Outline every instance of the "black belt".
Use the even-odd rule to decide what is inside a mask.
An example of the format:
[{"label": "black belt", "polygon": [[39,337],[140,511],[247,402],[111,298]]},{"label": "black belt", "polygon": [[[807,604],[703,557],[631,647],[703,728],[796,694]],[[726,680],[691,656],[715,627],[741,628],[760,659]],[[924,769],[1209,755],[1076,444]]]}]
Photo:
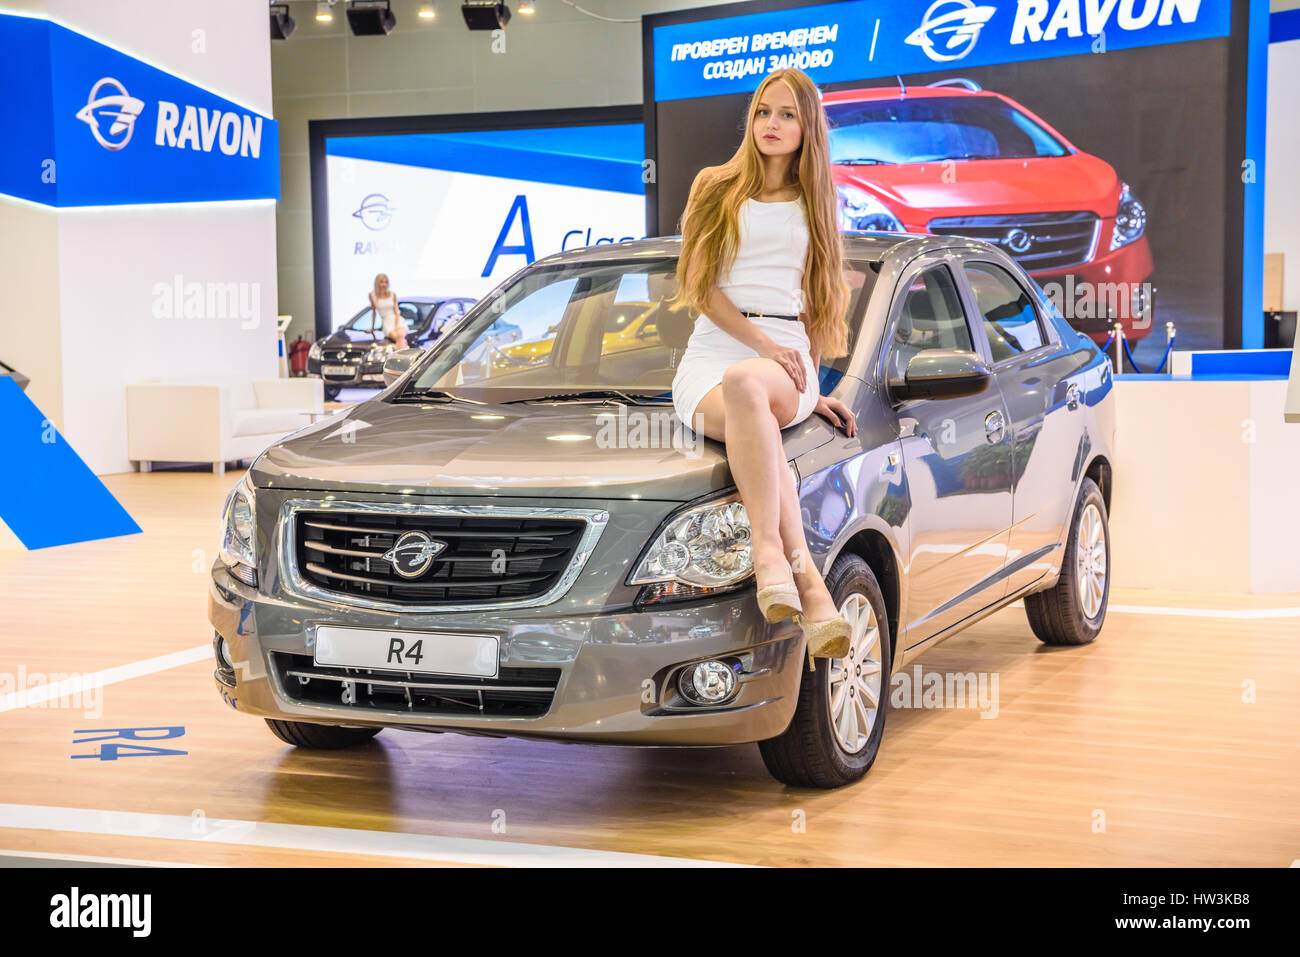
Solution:
[{"label": "black belt", "polygon": [[799,321],[799,316],[795,315],[777,315],[758,312],[742,312],[742,315],[750,318],[762,316],[766,316],[772,318],[784,319],[794,321]]}]

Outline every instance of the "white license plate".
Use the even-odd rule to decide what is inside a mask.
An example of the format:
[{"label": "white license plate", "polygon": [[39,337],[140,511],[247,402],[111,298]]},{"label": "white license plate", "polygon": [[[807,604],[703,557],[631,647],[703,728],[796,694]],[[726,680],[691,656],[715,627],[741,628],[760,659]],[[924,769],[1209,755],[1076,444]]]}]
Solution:
[{"label": "white license plate", "polygon": [[356,369],[350,366],[328,365],[323,367],[323,373],[327,375],[333,375],[354,376]]},{"label": "white license plate", "polygon": [[494,678],[498,673],[498,640],[496,636],[465,633],[367,629],[320,626],[316,630],[314,658],[316,664],[386,670]]}]

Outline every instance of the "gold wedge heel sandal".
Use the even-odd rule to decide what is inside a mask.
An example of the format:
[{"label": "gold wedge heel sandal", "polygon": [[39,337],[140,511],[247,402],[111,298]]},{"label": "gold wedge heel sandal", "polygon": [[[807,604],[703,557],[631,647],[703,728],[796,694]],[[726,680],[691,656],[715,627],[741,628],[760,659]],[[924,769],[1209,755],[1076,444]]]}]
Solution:
[{"label": "gold wedge heel sandal", "polygon": [[777,622],[798,615],[802,610],[797,588],[793,582],[761,587],[757,593],[757,602],[767,622]]},{"label": "gold wedge heel sandal", "polygon": [[841,658],[847,655],[851,647],[851,625],[844,616],[818,621],[809,621],[801,614],[794,618],[805,633],[810,670],[815,670],[814,658]]}]

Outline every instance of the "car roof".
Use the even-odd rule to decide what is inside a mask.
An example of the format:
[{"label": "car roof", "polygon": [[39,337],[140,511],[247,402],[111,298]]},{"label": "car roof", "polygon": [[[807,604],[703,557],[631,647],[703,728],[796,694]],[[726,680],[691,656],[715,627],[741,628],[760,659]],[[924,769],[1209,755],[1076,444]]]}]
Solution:
[{"label": "car roof", "polygon": [[476,299],[476,297],[462,294],[449,294],[445,295],[421,295],[403,296],[399,297],[399,301],[403,302],[426,303],[435,303],[457,299]]},{"label": "car roof", "polygon": [[[968,246],[972,241],[959,237],[936,236],[925,234],[841,231],[845,257],[855,260],[882,261],[893,251],[903,252],[908,257],[936,247],[950,248]],[[559,263],[587,262],[596,263],[640,258],[653,259],[679,256],[681,246],[681,235],[673,235],[588,246],[550,255],[536,261],[535,266]]]}]

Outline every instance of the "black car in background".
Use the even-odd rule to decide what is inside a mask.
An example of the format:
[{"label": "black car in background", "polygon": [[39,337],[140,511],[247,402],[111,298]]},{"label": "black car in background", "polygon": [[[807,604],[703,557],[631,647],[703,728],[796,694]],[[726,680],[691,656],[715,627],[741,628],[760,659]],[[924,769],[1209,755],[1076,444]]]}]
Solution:
[{"label": "black car in background", "polygon": [[[383,384],[382,368],[384,360],[395,347],[384,337],[380,318],[372,306],[366,306],[336,331],[314,343],[308,355],[307,374],[324,379],[324,393],[327,400],[336,399],[342,388],[381,388]],[[468,297],[416,296],[399,300],[398,307],[408,331],[408,348],[425,348],[437,339],[466,313],[477,300]]]}]

